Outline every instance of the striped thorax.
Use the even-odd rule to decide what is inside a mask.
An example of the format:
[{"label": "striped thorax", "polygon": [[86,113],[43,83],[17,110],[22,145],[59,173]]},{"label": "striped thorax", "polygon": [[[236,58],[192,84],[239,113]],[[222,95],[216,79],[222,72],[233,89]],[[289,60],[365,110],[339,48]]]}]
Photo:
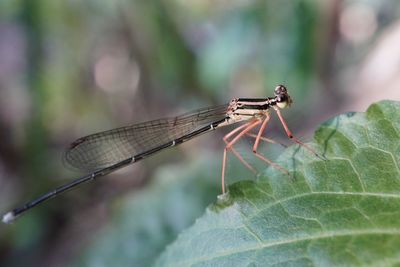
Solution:
[{"label": "striped thorax", "polygon": [[292,100],[287,91],[286,87],[282,85],[278,85],[274,90],[275,96],[266,98],[238,98],[231,100],[227,110],[227,119],[226,124],[231,124],[252,119],[261,119],[271,108],[278,109],[282,109],[287,107],[291,105]]}]

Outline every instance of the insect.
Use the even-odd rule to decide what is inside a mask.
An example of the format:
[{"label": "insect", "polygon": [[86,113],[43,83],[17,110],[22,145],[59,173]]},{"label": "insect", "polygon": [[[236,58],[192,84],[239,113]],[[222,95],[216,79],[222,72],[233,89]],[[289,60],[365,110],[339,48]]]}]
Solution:
[{"label": "insect", "polygon": [[[78,169],[85,170],[88,174],[63,185],[5,214],[2,219],[4,223],[10,223],[18,216],[41,203],[81,184],[94,180],[99,177],[104,176],[121,168],[150,156],[165,149],[178,145],[202,134],[225,126],[243,122],[245,123],[227,133],[223,139],[226,145],[223,153],[222,170],[222,192],[225,193],[225,173],[228,150],[232,152],[246,167],[255,172],[254,168],[243,159],[233,146],[242,136],[249,136],[255,139],[252,150],[255,156],[284,173],[289,174],[285,169],[257,152],[258,146],[261,140],[269,142],[274,142],[262,136],[270,118],[270,110],[275,111],[288,137],[317,156],[316,152],[293,136],[281,114],[280,110],[291,105],[292,101],[285,86],[279,84],[274,91],[274,97],[260,98],[235,98],[228,104],[201,109],[175,117],[155,120],[92,134],[78,139],[66,150],[64,157],[66,163]],[[251,131],[260,126],[256,135]]]}]

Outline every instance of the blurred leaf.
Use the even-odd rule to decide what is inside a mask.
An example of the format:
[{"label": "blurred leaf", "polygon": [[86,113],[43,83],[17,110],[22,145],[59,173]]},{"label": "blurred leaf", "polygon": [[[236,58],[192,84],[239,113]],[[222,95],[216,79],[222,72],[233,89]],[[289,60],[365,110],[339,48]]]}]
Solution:
[{"label": "blurred leaf", "polygon": [[291,170],[296,179],[292,180],[270,167],[258,182],[239,182],[230,187],[228,194],[216,204],[207,209],[206,213],[190,228],[182,233],[174,243],[169,246],[159,259],[156,266],[335,266],[383,266],[398,264],[400,256],[399,248],[400,244],[400,141],[400,103],[384,101],[370,107],[366,113],[351,113],[339,116],[324,124],[317,132],[315,138],[322,152],[328,159],[320,160],[295,146],[289,147],[279,159],[281,165]]}]

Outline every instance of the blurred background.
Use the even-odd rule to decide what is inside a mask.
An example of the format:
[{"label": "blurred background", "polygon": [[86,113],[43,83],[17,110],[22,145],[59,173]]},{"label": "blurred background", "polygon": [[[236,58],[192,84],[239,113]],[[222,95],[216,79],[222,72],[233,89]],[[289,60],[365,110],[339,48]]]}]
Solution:
[{"label": "blurred background", "polygon": [[[74,139],[91,133],[156,118],[175,115],[202,107],[226,103],[233,97],[271,97],[276,84],[286,84],[295,104],[283,113],[294,133],[303,141],[309,141],[318,124],[342,112],[363,111],[373,102],[383,99],[400,99],[400,6],[398,0],[338,0],[324,1],[302,0],[261,1],[243,0],[195,0],[145,1],[134,0],[104,1],[1,0],[0,5],[0,214],[82,174],[62,165],[62,153]],[[165,247],[184,229],[190,226],[220,194],[220,176],[223,145],[222,137],[228,129],[209,134],[121,170],[59,197],[31,211],[11,225],[0,225],[0,266],[150,266]],[[230,156],[227,177],[229,183],[242,179],[253,179],[254,175]],[[247,160],[261,171],[267,166],[251,157],[249,140],[244,140],[238,148]],[[267,131],[267,136],[290,144],[276,120]],[[274,159],[282,149],[278,146],[262,146],[262,152]]]}]

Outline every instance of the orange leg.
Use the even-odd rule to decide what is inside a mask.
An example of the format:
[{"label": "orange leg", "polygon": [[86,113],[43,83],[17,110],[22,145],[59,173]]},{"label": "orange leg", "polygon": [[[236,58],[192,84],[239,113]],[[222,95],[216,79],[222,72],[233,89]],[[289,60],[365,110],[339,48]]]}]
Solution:
[{"label": "orange leg", "polygon": [[[228,138],[229,139],[230,138],[240,131],[248,126],[251,122],[249,122],[233,130],[226,135],[225,135],[223,139],[226,144],[227,146],[229,142]],[[232,145],[230,149],[235,156],[249,169],[254,173],[258,173],[257,172],[249,163],[245,161],[241,155],[235,150],[233,146]],[[259,139],[263,141],[275,144],[278,144],[284,147],[288,147],[287,146],[281,143],[271,139],[264,137],[260,136]],[[252,133],[247,132],[246,135],[255,139],[257,138],[257,135]]]},{"label": "orange leg", "polygon": [[256,151],[258,147],[261,136],[265,130],[266,127],[268,122],[270,119],[270,117],[268,113],[266,113],[266,117],[263,122],[259,130],[256,138],[255,141],[253,148],[253,152],[257,152]]},{"label": "orange leg", "polygon": [[[261,122],[260,120],[256,120],[247,123],[235,129],[229,133],[224,137],[224,141],[226,142],[226,146],[224,150],[222,168],[222,192],[225,193],[225,172],[227,155],[227,151],[230,150],[234,153],[235,156],[250,169],[255,171],[253,167],[252,167],[234,150],[232,146],[242,137],[251,130],[259,125]],[[228,141],[228,138],[232,137],[235,133],[239,133],[230,141]]]},{"label": "orange leg", "polygon": [[289,172],[285,169],[279,165],[273,162],[267,158],[257,152],[258,146],[261,139],[261,135],[262,135],[265,129],[270,118],[269,114],[267,113],[266,112],[266,117],[262,124],[256,137],[256,139],[252,150],[255,155],[256,156],[260,159],[267,163],[278,170],[290,176]]},{"label": "orange leg", "polygon": [[[232,136],[240,131],[245,128],[249,126],[252,122],[249,122],[233,130],[226,135],[225,135],[223,139],[227,147],[229,143],[231,141],[227,140],[232,137]],[[241,155],[234,149],[233,144],[230,147],[230,149],[235,156],[249,169],[254,173],[258,173],[257,172],[249,163],[245,161]]]},{"label": "orange leg", "polygon": [[[282,145],[280,146],[287,148],[287,145],[284,144],[276,141],[272,139],[261,136],[260,139],[262,141],[274,144]],[[246,135],[255,139],[257,138],[257,134],[249,133],[246,134]]]},{"label": "orange leg", "polygon": [[294,136],[288,127],[286,122],[283,118],[279,109],[277,108],[275,108],[275,112],[276,111],[280,121],[283,126],[286,133],[288,137],[296,143],[308,150],[308,151],[312,153],[319,158],[324,160],[324,158],[319,155],[316,151],[307,145],[303,143]]}]

